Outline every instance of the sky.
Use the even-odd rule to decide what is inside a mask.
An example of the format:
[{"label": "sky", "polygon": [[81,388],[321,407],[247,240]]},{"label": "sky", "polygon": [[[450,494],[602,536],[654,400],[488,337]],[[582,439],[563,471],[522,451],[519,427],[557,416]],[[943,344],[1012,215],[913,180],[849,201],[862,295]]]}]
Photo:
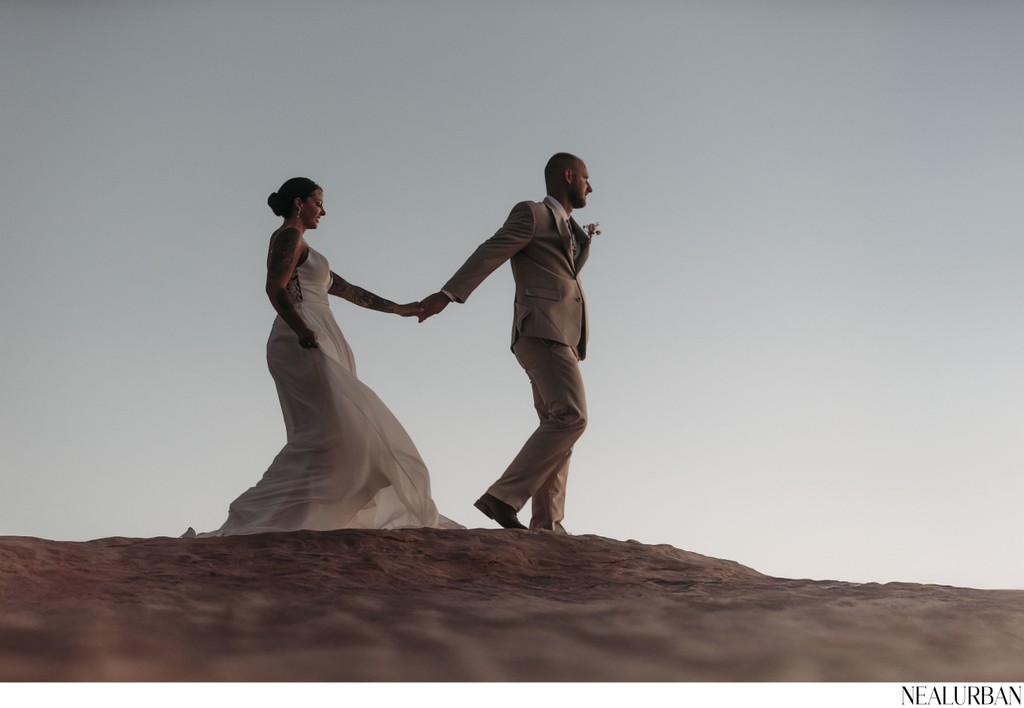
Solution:
[{"label": "sky", "polygon": [[[265,200],[287,178],[306,175],[324,186],[327,215],[308,239],[344,278],[398,302],[415,301],[437,290],[518,201],[544,197],[542,166],[554,151],[571,151],[586,160],[594,191],[576,220],[602,226],[583,274],[592,334],[583,370],[591,423],[573,453],[565,526],[572,533],[670,545],[784,577],[1024,589],[1024,540],[1018,512],[1024,469],[1024,198],[1024,4],[1015,0],[521,0],[515,1],[0,0],[0,198],[6,219],[0,263],[0,534],[80,541],[115,536],[169,536],[220,527],[231,501],[258,480],[284,442],[284,427],[264,351],[274,313],[263,291],[267,238],[279,224]],[[496,479],[537,423],[528,382],[509,350],[513,285],[506,265],[468,299],[423,324],[334,301],[333,310],[356,355],[359,374],[401,419],[427,462],[440,512],[470,527],[494,528],[471,504]]]}]

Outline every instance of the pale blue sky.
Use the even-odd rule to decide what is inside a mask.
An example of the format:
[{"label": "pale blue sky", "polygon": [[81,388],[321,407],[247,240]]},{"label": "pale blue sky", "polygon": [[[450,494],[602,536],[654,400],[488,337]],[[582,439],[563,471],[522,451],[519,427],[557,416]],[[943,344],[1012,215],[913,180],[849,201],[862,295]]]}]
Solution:
[{"label": "pale blue sky", "polygon": [[[344,277],[394,300],[415,300],[435,291],[520,200],[543,197],[542,166],[553,151],[572,150],[587,161],[595,192],[577,219],[603,226],[583,276],[591,311],[591,347],[584,369],[592,421],[574,456],[566,524],[570,531],[677,546],[784,577],[1024,588],[1024,540],[1015,511],[1024,490],[1024,241],[1024,85],[1024,2],[985,0],[415,2],[0,0],[0,193],[7,219],[0,262],[0,441],[0,534],[65,539],[165,535],[220,526],[230,501],[259,478],[283,442],[283,425],[263,349],[274,314],[262,291],[266,240],[277,223],[264,201],[288,176],[309,175],[325,187],[327,216],[309,240]],[[356,354],[361,376],[403,420],[430,468],[441,512],[467,525],[492,527],[471,504],[504,467],[535,424],[528,383],[508,349],[513,284],[506,266],[461,305],[422,325],[337,302],[333,309]]]}]

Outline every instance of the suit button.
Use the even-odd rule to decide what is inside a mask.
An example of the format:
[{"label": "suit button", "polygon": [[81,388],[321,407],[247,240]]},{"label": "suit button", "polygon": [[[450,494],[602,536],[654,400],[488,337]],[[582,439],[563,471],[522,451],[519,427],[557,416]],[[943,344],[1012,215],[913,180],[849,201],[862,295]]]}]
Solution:
[{"label": "suit button", "polygon": [[575,299],[576,302],[581,302],[581,298],[578,297],[576,298]]}]

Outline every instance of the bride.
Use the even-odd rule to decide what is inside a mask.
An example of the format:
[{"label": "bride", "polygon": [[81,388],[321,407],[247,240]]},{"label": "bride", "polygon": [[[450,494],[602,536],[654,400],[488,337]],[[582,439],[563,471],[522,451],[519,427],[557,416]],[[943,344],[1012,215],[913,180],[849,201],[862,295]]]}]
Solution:
[{"label": "bride", "polygon": [[292,178],[268,198],[268,205],[284,222],[271,236],[267,264],[266,292],[277,313],[267,345],[267,361],[278,391],[287,433],[287,443],[258,482],[231,503],[227,520],[218,530],[201,535],[212,536],[306,529],[438,527],[459,526],[439,515],[431,498],[428,472],[411,438],[381,399],[357,378],[353,355],[329,308],[328,294],[367,308],[406,317],[420,315],[419,303],[399,305],[352,284],[330,270],[326,259],[306,243],[305,236],[325,215],[322,188],[307,178]]}]

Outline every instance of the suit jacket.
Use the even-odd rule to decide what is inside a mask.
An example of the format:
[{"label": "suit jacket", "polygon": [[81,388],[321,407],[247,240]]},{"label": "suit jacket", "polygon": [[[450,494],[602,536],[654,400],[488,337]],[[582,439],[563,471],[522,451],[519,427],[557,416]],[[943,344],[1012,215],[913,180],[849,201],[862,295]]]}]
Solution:
[{"label": "suit jacket", "polygon": [[559,230],[558,218],[551,206],[543,202],[524,201],[513,207],[504,225],[490,238],[479,246],[443,288],[460,302],[464,302],[480,283],[506,261],[510,259],[516,287],[512,336],[512,345],[521,335],[553,340],[574,347],[581,360],[585,358],[588,335],[586,304],[578,273],[589,256],[590,238],[583,229],[569,220],[579,247],[579,254],[574,260],[568,230]]}]

